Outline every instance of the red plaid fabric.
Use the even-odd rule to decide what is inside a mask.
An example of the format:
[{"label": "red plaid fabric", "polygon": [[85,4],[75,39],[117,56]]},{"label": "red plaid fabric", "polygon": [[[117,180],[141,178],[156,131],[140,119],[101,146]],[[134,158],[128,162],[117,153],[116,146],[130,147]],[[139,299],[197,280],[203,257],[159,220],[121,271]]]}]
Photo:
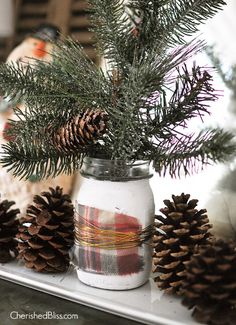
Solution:
[{"label": "red plaid fabric", "polygon": [[[137,247],[122,249],[106,249],[88,246],[84,246],[80,244],[79,247],[79,268],[84,271],[92,273],[107,275],[127,275],[140,272],[144,267],[143,257],[140,253],[141,248]],[[78,212],[77,221],[86,223],[87,221],[100,229],[113,230],[121,232],[134,232],[141,230],[141,226],[138,222],[137,218],[123,214],[115,213],[83,205],[78,205]]]}]

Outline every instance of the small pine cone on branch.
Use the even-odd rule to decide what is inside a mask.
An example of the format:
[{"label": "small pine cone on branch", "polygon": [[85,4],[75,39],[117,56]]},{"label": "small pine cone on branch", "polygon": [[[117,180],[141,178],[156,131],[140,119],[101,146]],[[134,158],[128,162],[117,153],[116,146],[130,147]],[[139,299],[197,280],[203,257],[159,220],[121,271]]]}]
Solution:
[{"label": "small pine cone on branch", "polygon": [[74,243],[74,224],[73,220],[74,210],[69,195],[63,194],[63,189],[57,186],[55,189],[49,188],[50,191],[46,192],[42,192],[40,196],[36,195],[34,198],[34,204],[28,206],[26,216],[22,218],[17,236],[19,243],[18,241],[19,258],[24,260],[25,266],[39,272],[49,273],[58,272],[63,272],[69,267],[69,251]]},{"label": "small pine cone on branch", "polygon": [[154,257],[153,255],[154,272],[160,272],[155,279],[158,287],[168,293],[175,293],[179,294],[183,279],[185,278],[185,262],[189,260],[193,252],[196,245],[207,244],[211,237],[209,230],[211,227],[205,209],[197,210],[196,207],[199,200],[193,199],[189,200],[191,195],[183,193],[179,196],[172,195],[173,201],[168,200],[164,200],[165,208],[160,209],[164,216],[158,215],[155,217],[156,221],[156,232],[153,239],[154,245]]},{"label": "small pine cone on branch", "polygon": [[80,149],[84,149],[85,146],[92,145],[106,132],[107,126],[108,115],[103,111],[99,109],[93,110],[88,110],[88,109],[82,113],[71,120],[54,133],[52,135],[52,144],[58,151],[65,152],[69,152],[74,151]]},{"label": "small pine cone on branch", "polygon": [[200,246],[190,260],[186,265],[186,278],[184,282],[182,291],[183,297],[183,304],[190,309],[193,309],[193,317],[198,321],[205,324],[214,325],[231,325],[236,324],[236,243],[231,242],[227,243],[222,240],[219,240],[214,243],[204,246]]},{"label": "small pine cone on branch", "polygon": [[15,237],[17,233],[18,225],[19,221],[17,220],[17,216],[20,212],[20,210],[18,209],[11,209],[10,210],[11,206],[15,204],[15,202],[6,200],[4,200],[0,202],[0,263],[4,263],[8,262],[17,255],[17,251],[16,247],[17,245],[17,241]]}]

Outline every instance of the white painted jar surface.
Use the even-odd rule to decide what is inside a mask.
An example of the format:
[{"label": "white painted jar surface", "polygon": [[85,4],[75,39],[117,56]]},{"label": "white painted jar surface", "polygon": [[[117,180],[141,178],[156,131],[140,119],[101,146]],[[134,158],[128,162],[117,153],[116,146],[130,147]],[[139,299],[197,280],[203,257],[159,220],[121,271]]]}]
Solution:
[{"label": "white painted jar surface", "polygon": [[116,166],[110,161],[99,159],[86,158],[81,171],[82,177],[81,184],[76,204],[77,210],[76,217],[76,235],[80,229],[77,244],[74,251],[74,259],[77,266],[77,272],[79,280],[88,285],[100,288],[114,290],[123,290],[135,288],[145,283],[148,279],[151,271],[152,255],[152,249],[150,243],[150,231],[146,235],[142,233],[142,243],[138,243],[136,235],[145,228],[153,224],[154,218],[154,203],[153,194],[149,182],[150,175],[148,162],[139,162],[129,165],[116,161]]}]

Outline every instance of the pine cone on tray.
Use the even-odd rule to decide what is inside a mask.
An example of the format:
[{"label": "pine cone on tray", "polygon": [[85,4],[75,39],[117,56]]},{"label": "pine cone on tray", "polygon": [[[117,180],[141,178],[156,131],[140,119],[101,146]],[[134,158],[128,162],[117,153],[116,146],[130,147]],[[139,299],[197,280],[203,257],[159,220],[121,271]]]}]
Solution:
[{"label": "pine cone on tray", "polygon": [[186,278],[183,285],[182,293],[184,297],[183,304],[191,309],[193,308],[193,316],[196,320],[205,324],[214,325],[231,325],[236,324],[236,243],[227,243],[222,240],[219,240],[214,243],[204,246],[200,246],[197,251],[186,265]]},{"label": "pine cone on tray", "polygon": [[168,200],[164,200],[165,208],[160,209],[164,216],[159,215],[155,217],[157,229],[153,239],[154,245],[154,257],[153,255],[154,272],[159,272],[159,275],[155,279],[158,287],[168,293],[175,293],[179,294],[183,279],[185,278],[185,262],[189,260],[193,252],[196,245],[204,244],[208,242],[211,237],[209,230],[211,228],[205,209],[197,210],[196,208],[198,200],[194,199],[189,200],[191,195],[183,193],[179,196],[172,195],[173,201]]},{"label": "pine cone on tray", "polygon": [[4,263],[8,262],[17,255],[17,251],[16,246],[17,246],[17,242],[15,238],[17,231],[18,223],[17,216],[20,212],[20,210],[18,209],[10,209],[13,204],[14,206],[15,202],[6,200],[4,200],[0,202],[0,263]]},{"label": "pine cone on tray", "polygon": [[50,187],[48,192],[42,192],[40,196],[36,195],[34,198],[34,204],[28,206],[26,216],[22,218],[17,236],[19,242],[18,243],[19,257],[24,260],[25,266],[39,272],[63,272],[69,267],[69,251],[74,242],[74,225],[73,220],[74,210],[69,195],[63,194],[62,188],[58,187],[54,189]]},{"label": "pine cone on tray", "polygon": [[73,151],[80,148],[83,148],[88,145],[92,145],[94,143],[106,132],[108,115],[103,111],[99,109],[94,110],[87,110],[81,114],[77,116],[71,120],[65,125],[60,128],[56,132],[52,134],[52,143],[55,148],[60,151],[68,152]]}]

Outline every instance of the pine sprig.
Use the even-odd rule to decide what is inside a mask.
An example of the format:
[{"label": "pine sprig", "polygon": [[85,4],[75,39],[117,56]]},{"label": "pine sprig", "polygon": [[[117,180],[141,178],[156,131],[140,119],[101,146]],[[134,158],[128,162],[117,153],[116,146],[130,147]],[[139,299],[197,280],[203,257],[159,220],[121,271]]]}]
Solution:
[{"label": "pine sprig", "polygon": [[165,87],[170,82],[175,69],[182,65],[187,60],[202,50],[204,44],[200,41],[193,41],[177,48],[178,49],[173,50],[168,53],[162,55],[161,57],[157,56],[155,52],[150,53],[150,55],[140,60],[134,62],[127,77],[123,79],[120,88],[126,99],[131,98],[130,103],[134,110],[139,110],[152,95],[156,92],[162,92]]},{"label": "pine sprig", "polygon": [[147,50],[154,47],[158,53],[169,47],[179,44],[185,44],[185,36],[190,36],[197,32],[199,25],[203,23],[206,20],[214,16],[218,10],[220,10],[227,3],[223,0],[216,1],[214,0],[188,0],[190,1],[182,0],[158,0],[160,1],[153,0],[147,2],[138,0],[136,1],[131,1],[129,8],[134,11],[139,20],[138,26],[140,42],[140,48]]},{"label": "pine sprig", "polygon": [[127,73],[126,69],[132,64],[133,54],[135,47],[136,40],[131,31],[133,27],[128,16],[125,12],[125,0],[89,0],[90,7],[92,28],[91,29],[96,35],[97,46],[100,52],[109,62],[124,73]]},{"label": "pine sprig", "polygon": [[[63,105],[70,106],[72,102],[78,102],[83,104],[84,100],[92,102],[96,99],[103,98],[109,95],[107,87],[107,81],[101,69],[97,69],[94,63],[86,57],[81,46],[71,40],[67,40],[65,49],[61,43],[54,44],[56,47],[52,62],[48,63],[35,60],[34,65],[28,65],[26,69],[21,63],[14,65],[1,65],[0,70],[0,75],[2,88],[6,96],[15,97],[17,96],[19,101],[24,99],[25,104],[32,107],[39,104],[48,111],[51,107],[58,111],[58,106],[63,108]],[[84,86],[84,82],[90,85],[94,91],[92,92]],[[75,75],[74,72],[76,66],[81,67]]]},{"label": "pine sprig", "polygon": [[[231,156],[235,149],[235,145],[226,145],[232,140],[233,136],[231,133],[225,132],[221,129],[214,129],[210,130],[202,131],[197,135],[185,135],[178,139],[172,139],[172,142],[166,142],[163,146],[163,144],[156,147],[156,154],[154,155],[155,150],[152,149],[153,165],[154,169],[162,175],[169,173],[172,177],[184,175],[199,171],[206,164],[211,164],[219,161],[223,161],[222,152]],[[156,159],[155,157],[158,153],[160,158]]]},{"label": "pine sprig", "polygon": [[20,176],[21,179],[27,179],[36,174],[38,179],[42,179],[46,178],[50,176],[54,177],[63,173],[68,174],[72,174],[76,170],[80,168],[83,156],[81,152],[68,155],[64,155],[55,151],[49,150],[48,151],[48,147],[34,146],[30,140],[28,143],[24,142],[24,146],[16,142],[11,142],[2,146],[4,151],[2,155],[2,165],[15,176]]},{"label": "pine sprig", "polygon": [[190,72],[186,65],[184,65],[181,70],[177,68],[177,76],[174,81],[175,83],[174,90],[167,106],[163,106],[161,110],[159,106],[158,113],[153,121],[154,126],[156,124],[158,128],[163,130],[167,127],[171,125],[175,128],[180,126],[184,128],[187,127],[187,123],[191,118],[198,117],[203,118],[205,114],[210,114],[209,107],[209,103],[218,100],[218,95],[212,84],[213,79],[208,70],[202,68],[194,64]]}]

